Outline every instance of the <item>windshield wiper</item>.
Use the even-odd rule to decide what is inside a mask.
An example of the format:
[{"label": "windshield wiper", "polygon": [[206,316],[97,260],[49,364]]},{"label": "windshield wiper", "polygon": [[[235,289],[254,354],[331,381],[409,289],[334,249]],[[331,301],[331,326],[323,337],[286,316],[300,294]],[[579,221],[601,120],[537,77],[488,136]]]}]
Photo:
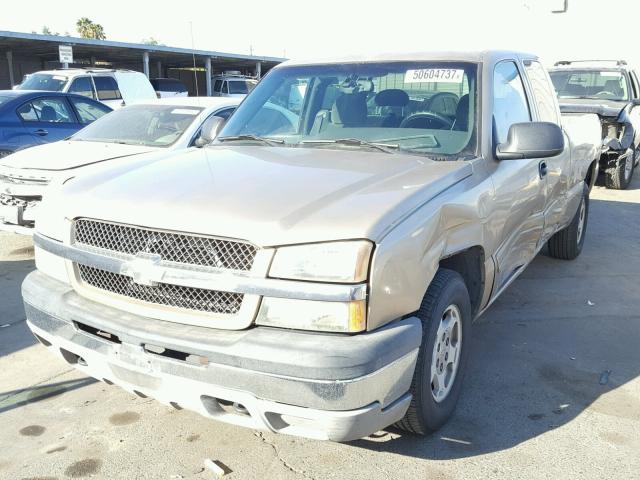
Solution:
[{"label": "windshield wiper", "polygon": [[280,145],[286,143],[281,139],[276,139],[264,137],[252,134],[242,134],[240,135],[218,137],[217,140],[221,142],[230,141],[244,141],[248,140],[253,141],[258,141],[269,145],[278,144]]},{"label": "windshield wiper", "polygon": [[397,150],[401,147],[397,144],[392,144],[372,142],[354,138],[346,138],[342,139],[311,140],[304,140],[300,143],[313,145],[314,144],[320,145],[327,144],[336,144],[352,146],[360,146],[373,148],[386,153],[396,153],[391,150]]}]

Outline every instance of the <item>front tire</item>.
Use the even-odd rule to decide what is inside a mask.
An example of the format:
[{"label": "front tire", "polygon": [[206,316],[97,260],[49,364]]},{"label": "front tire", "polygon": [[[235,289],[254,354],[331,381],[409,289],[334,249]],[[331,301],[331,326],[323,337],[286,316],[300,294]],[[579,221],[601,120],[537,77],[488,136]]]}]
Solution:
[{"label": "front tire", "polygon": [[471,308],[468,290],[462,278],[457,272],[446,269],[439,269],[429,287],[417,313],[422,322],[422,339],[411,388],[412,400],[405,417],[395,425],[400,428],[410,432],[423,435],[436,431],[450,418],[458,401],[470,350],[469,346],[471,337]]},{"label": "front tire", "polygon": [[608,167],[605,171],[605,186],[610,189],[624,190],[628,187],[632,178],[636,161],[636,155],[634,151],[616,165]]},{"label": "front tire", "polygon": [[588,188],[585,185],[578,209],[571,222],[568,226],[554,234],[548,241],[548,251],[550,256],[554,258],[566,260],[572,260],[578,257],[582,250],[585,239],[588,220],[589,204]]}]

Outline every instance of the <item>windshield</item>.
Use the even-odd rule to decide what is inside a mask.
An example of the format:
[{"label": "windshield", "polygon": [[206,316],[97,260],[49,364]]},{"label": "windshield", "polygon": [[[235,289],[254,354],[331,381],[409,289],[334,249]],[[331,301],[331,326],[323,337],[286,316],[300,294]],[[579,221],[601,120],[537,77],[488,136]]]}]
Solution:
[{"label": "windshield", "polygon": [[400,152],[456,159],[476,152],[476,64],[463,62],[386,62],[379,63],[338,64],[274,68],[256,87],[230,119],[218,137],[220,142],[224,142],[226,137],[250,141],[246,136],[256,136],[278,141],[285,146],[299,146],[307,148],[371,148],[378,144]]},{"label": "windshield", "polygon": [[557,93],[560,98],[582,98],[627,101],[629,100],[627,79],[623,71],[617,70],[559,70],[550,72],[551,79]]},{"label": "windshield", "polygon": [[40,73],[37,73],[26,76],[25,80],[15,89],[26,90],[54,91],[58,92],[63,90],[68,80],[68,77],[61,75],[46,74]]},{"label": "windshield", "polygon": [[90,141],[112,143],[118,143],[156,147],[166,147],[176,142],[199,115],[203,109],[199,107],[183,107],[167,105],[133,105],[110,113],[89,125],[70,138],[76,141]]}]

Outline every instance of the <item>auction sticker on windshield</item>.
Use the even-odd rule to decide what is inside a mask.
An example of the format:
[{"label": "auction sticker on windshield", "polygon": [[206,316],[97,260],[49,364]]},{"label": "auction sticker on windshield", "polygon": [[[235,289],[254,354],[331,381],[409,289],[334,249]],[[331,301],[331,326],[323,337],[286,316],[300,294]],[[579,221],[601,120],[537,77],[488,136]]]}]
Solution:
[{"label": "auction sticker on windshield", "polygon": [[442,82],[445,83],[463,83],[464,71],[463,69],[413,69],[407,71],[404,79],[404,83]]}]

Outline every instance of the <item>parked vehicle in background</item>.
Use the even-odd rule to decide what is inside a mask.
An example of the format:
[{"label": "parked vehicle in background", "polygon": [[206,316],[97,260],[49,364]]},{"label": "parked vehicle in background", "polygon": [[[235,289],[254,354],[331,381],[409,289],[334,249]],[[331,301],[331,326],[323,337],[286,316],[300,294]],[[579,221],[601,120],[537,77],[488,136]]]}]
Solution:
[{"label": "parked vehicle in background", "polygon": [[[580,255],[587,231],[588,179],[600,141],[597,116],[585,116],[596,125],[593,141],[579,144],[561,128],[559,106],[547,73],[534,55],[493,51],[473,53],[427,53],[299,63],[288,61],[274,68],[242,103],[210,146],[169,155],[157,161],[112,168],[77,178],[57,188],[43,201],[34,237],[37,270],[27,277],[22,288],[28,325],[42,344],[82,372],[140,395],[237,425],[341,442],[366,436],[391,424],[422,435],[438,429],[451,416],[460,394],[472,343],[471,323],[515,280],[545,244],[552,257],[570,260]],[[274,105],[290,111],[294,124],[272,114]]]},{"label": "parked vehicle in background", "polygon": [[244,97],[254,89],[258,82],[255,79],[237,74],[232,74],[216,75],[212,77],[212,84],[213,96],[233,97],[233,96]]},{"label": "parked vehicle in background", "polygon": [[[204,124],[214,116],[227,120],[239,103],[240,99],[230,98],[191,97],[155,100],[151,102],[129,106],[118,110],[63,141],[15,153],[0,161],[0,229],[30,235],[33,230],[36,210],[49,183],[55,180],[61,181],[79,175],[94,165],[114,160],[129,161],[147,153],[185,149],[195,145]],[[98,103],[82,97],[77,97],[84,102]]]},{"label": "parked vehicle in background", "polygon": [[599,115],[601,122],[603,149],[599,167],[604,173],[606,187],[616,189],[627,189],[640,158],[640,83],[637,73],[623,60],[601,60],[599,61],[559,61],[549,72],[559,98],[562,112],[567,115],[587,113],[594,113]]},{"label": "parked vehicle in background", "polygon": [[37,90],[74,93],[98,100],[114,109],[119,108],[127,104],[155,99],[157,96],[147,77],[142,73],[129,70],[91,68],[93,69],[65,69],[42,71],[30,74],[14,89],[21,90]]},{"label": "parked vehicle in background", "polygon": [[60,140],[68,137],[95,120],[110,112],[111,108],[99,102],[78,95],[53,92],[35,92],[20,90],[6,90],[0,92],[0,159],[17,151],[30,147]]},{"label": "parked vehicle in background", "polygon": [[181,97],[188,97],[188,89],[180,80],[169,78],[156,78],[149,81],[160,98]]}]

